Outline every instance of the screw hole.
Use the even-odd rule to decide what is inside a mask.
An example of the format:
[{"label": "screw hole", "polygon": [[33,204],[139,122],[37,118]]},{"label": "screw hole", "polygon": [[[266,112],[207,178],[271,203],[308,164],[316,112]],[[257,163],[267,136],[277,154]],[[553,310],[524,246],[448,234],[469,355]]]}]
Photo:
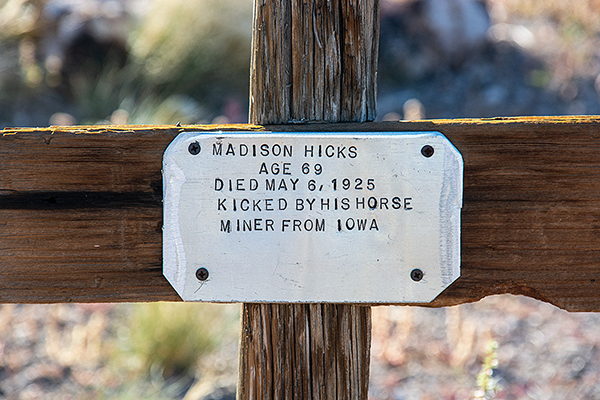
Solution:
[{"label": "screw hole", "polygon": [[421,152],[423,156],[429,158],[433,156],[434,152],[434,148],[430,145],[426,145],[422,147]]},{"label": "screw hole", "polygon": [[195,155],[199,154],[201,150],[200,144],[196,141],[191,143],[190,143],[188,147],[188,150],[190,154]]},{"label": "screw hole", "polygon": [[209,275],[209,271],[205,268],[199,268],[196,272],[195,274],[197,279],[201,281],[204,281],[208,279]]},{"label": "screw hole", "polygon": [[415,269],[411,271],[410,275],[412,280],[416,282],[421,281],[423,278],[424,274],[422,270],[418,269]]}]

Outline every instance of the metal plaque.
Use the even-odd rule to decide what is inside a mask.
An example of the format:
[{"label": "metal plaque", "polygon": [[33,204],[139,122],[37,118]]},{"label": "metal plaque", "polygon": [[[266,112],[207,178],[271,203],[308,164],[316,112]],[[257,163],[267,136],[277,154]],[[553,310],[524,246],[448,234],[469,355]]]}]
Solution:
[{"label": "metal plaque", "polygon": [[163,245],[164,275],[184,300],[220,302],[310,302],[395,303],[430,302],[460,276],[460,224],[463,184],[463,164],[460,152],[441,134],[436,132],[392,133],[265,133],[196,132],[179,134],[166,150],[163,161],[164,211]]}]

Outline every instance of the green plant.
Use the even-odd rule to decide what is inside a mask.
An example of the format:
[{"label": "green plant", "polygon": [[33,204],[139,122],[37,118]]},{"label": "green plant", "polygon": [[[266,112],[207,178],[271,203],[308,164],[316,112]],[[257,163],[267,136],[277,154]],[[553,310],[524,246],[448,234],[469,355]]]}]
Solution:
[{"label": "green plant", "polygon": [[171,385],[167,384],[157,385],[156,383],[152,383],[141,381],[131,381],[123,384],[116,388],[101,388],[92,392],[88,393],[88,399],[101,400],[136,400],[140,399],[149,400],[168,400],[181,398],[180,394],[182,389],[180,385],[174,384]]},{"label": "green plant", "polygon": [[137,124],[193,123],[212,119],[230,96],[247,97],[252,13],[252,0],[200,0],[191,2],[184,0],[153,0],[148,3],[148,9],[132,24],[128,40],[129,54],[124,66],[117,63],[106,63],[98,75],[79,74],[68,78],[75,102],[81,110],[82,122],[87,123],[109,122],[111,114],[117,110],[124,110],[129,116],[127,123]]},{"label": "green plant", "polygon": [[143,63],[144,73],[149,83],[172,93],[186,92],[195,95],[214,94],[217,86],[223,85],[228,89],[247,90],[249,65],[252,12],[252,0],[201,0],[192,2],[185,0],[155,0],[150,3],[150,8],[133,34],[130,43],[132,55]]},{"label": "green plant", "polygon": [[498,367],[497,350],[499,346],[497,341],[491,339],[487,346],[485,356],[480,371],[477,376],[477,387],[478,387],[473,396],[474,399],[494,399],[500,388],[496,379],[493,378],[493,370]]},{"label": "green plant", "polygon": [[[86,124],[106,123],[127,124],[174,124],[178,122],[186,124],[198,122],[206,118],[209,112],[190,96],[185,94],[172,94],[158,93],[146,84],[140,76],[137,64],[128,64],[123,67],[107,65],[96,79],[90,79],[80,76],[71,77],[71,83],[74,96],[83,117],[81,123]],[[116,122],[113,117],[116,112],[124,113],[125,117],[123,121]]]},{"label": "green plant", "polygon": [[122,327],[117,354],[112,358],[116,363],[127,368],[145,373],[151,377],[167,380],[185,376],[193,376],[198,362],[213,351],[226,336],[237,335],[238,309],[230,306],[192,303],[153,303],[151,304],[137,304],[132,308],[128,327]]}]

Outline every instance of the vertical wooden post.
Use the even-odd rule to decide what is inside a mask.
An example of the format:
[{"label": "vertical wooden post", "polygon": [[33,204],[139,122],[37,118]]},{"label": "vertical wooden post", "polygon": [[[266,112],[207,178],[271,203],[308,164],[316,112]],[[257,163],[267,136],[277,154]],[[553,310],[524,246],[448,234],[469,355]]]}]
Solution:
[{"label": "vertical wooden post", "polygon": [[251,66],[250,97],[250,122],[260,124],[292,123],[310,121],[347,122],[362,122],[375,119],[376,109],[376,79],[379,33],[379,0],[255,0]]},{"label": "vertical wooden post", "polygon": [[[379,32],[379,0],[255,0],[250,92],[250,122],[258,124],[290,123],[316,121],[345,122],[374,120],[376,109],[376,78]],[[243,308],[238,387],[238,399],[367,399],[370,353],[370,308],[351,304],[245,304]]]}]

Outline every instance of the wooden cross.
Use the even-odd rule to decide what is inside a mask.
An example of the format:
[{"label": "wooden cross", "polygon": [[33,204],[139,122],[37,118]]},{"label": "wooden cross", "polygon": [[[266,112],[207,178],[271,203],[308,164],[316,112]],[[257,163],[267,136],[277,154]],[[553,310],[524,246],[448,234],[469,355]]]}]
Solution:
[{"label": "wooden cross", "polygon": [[[106,126],[5,129],[0,137],[0,302],[9,303],[176,301],[180,299],[162,275],[162,196],[161,163],[164,150],[179,132],[204,130],[219,131],[345,132],[440,131],[461,151],[465,162],[461,278],[427,306],[440,307],[476,301],[490,294],[510,293],[530,296],[572,311],[600,311],[600,254],[599,192],[600,172],[600,117],[511,118],[374,123],[374,119],[378,28],[378,0],[257,1],[255,6],[251,82],[251,125],[201,126]],[[294,398],[367,399],[370,334],[370,307],[359,304],[245,304],[243,309],[238,391],[238,399]]]},{"label": "wooden cross", "polygon": [[[377,58],[379,38],[379,0],[305,1],[267,1],[255,2],[251,63],[250,104],[250,122],[260,124],[307,122],[363,122],[375,119]],[[243,304],[239,365],[238,398],[367,399],[370,357],[371,311],[369,307],[349,304]]]}]

